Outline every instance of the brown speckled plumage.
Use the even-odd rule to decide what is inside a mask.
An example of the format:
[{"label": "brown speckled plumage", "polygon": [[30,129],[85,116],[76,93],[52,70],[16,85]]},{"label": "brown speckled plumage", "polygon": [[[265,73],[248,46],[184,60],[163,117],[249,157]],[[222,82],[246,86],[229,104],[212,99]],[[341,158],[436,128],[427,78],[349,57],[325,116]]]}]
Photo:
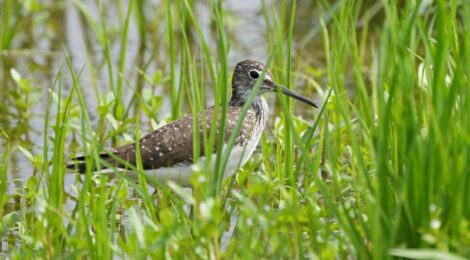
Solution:
[{"label": "brown speckled plumage", "polygon": [[[216,146],[221,135],[220,131],[224,131],[224,141],[227,142],[231,135],[239,118],[243,106],[252,92],[257,82],[261,81],[259,89],[248,110],[236,139],[235,147],[246,147],[250,142],[250,147],[247,155],[239,154],[242,165],[252,153],[266,124],[268,117],[268,106],[261,94],[267,91],[274,92],[278,90],[287,95],[314,106],[317,106],[307,99],[275,83],[270,72],[266,71],[263,79],[259,79],[264,68],[264,64],[251,60],[246,60],[237,64],[232,78],[232,96],[227,111],[225,129],[219,129],[222,116],[218,116],[215,140]],[[144,169],[156,169],[193,164],[193,115],[189,115],[162,127],[143,137],[139,142],[142,161]],[[134,143],[116,148],[112,153],[127,163],[124,164],[116,161],[107,154],[101,155],[102,159],[119,168],[126,168],[127,164],[136,165],[136,148]],[[199,124],[200,156],[206,156],[203,142],[204,130],[209,137],[213,116],[213,109],[209,108],[203,113],[198,114]],[[74,168],[83,173],[86,169],[83,156],[74,158],[75,162],[67,166],[70,168]]]},{"label": "brown speckled plumage", "polygon": [[[164,126],[143,137],[140,141],[141,156],[144,169],[156,169],[162,167],[168,167],[177,164],[189,164],[193,162],[193,120],[192,116],[186,116],[178,120]],[[244,120],[236,141],[236,145],[243,146],[252,135],[256,118],[254,109],[249,109]],[[224,140],[227,141],[231,135],[239,116],[241,107],[228,107]],[[134,165],[136,160],[135,151],[135,144],[129,144],[116,149],[115,154],[126,161]],[[199,127],[200,155],[204,157],[205,153],[203,138],[203,127],[202,112],[199,115]],[[206,137],[209,137],[213,115],[213,110],[208,108],[205,112],[206,120]],[[218,140],[220,133],[217,129],[215,133],[215,139]],[[218,121],[217,128],[219,128],[221,115]],[[114,163],[112,159],[108,158],[107,160]]]}]

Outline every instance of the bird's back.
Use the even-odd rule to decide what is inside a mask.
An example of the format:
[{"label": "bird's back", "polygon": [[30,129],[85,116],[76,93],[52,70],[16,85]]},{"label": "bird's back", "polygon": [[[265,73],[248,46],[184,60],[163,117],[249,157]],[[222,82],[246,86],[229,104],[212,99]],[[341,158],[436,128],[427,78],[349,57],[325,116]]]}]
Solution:
[{"label": "bird's back", "polygon": [[[155,170],[178,166],[189,166],[195,161],[193,157],[193,116],[189,115],[166,125],[146,135],[138,142],[140,150],[142,163],[144,170]],[[250,146],[250,151],[245,154],[250,156],[259,140],[259,136],[264,125],[259,130],[256,126],[256,111],[251,107],[247,112],[237,136],[234,149],[240,147]],[[221,129],[221,121],[222,117],[220,112],[216,120],[215,139],[214,145],[217,145],[218,141],[223,135],[224,143],[227,143],[238,121],[242,107],[229,106],[227,109],[225,129]],[[116,160],[111,156],[104,154],[101,157],[110,164],[118,168],[129,168],[130,165],[136,166],[136,143],[132,143],[116,148],[112,153],[121,160]],[[209,137],[214,117],[214,110],[211,107],[203,112],[198,113],[200,157],[207,157],[204,145],[204,139]],[[85,172],[84,161],[78,169],[81,172]],[[216,146],[211,151],[216,152]],[[246,160],[238,165],[244,164]]]},{"label": "bird's back", "polygon": [[[186,116],[182,118],[164,126],[143,137],[139,142],[142,160],[144,169],[157,169],[163,167],[170,167],[177,164],[190,164],[194,162],[193,153],[193,116]],[[228,141],[235,127],[239,117],[241,107],[228,107],[226,119],[226,124],[224,129],[220,129],[222,116],[220,114],[216,120],[215,145],[223,133],[224,142]],[[211,132],[214,115],[213,109],[208,109],[198,114],[200,155],[205,156],[204,138],[208,138]],[[243,121],[242,126],[236,140],[236,145],[245,145],[252,136],[255,122],[255,114],[253,110],[249,109],[246,116]],[[119,157],[128,162],[135,165],[136,153],[135,144],[129,144],[116,149],[115,154]],[[215,147],[211,150],[215,151]]]}]

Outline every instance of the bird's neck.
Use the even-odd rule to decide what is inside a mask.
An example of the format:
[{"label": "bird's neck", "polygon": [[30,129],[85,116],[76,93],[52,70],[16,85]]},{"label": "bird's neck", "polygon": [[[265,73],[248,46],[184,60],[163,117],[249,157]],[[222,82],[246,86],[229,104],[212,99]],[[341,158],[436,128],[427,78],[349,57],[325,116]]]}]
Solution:
[{"label": "bird's neck", "polygon": [[269,110],[269,108],[265,99],[261,96],[257,96],[253,101],[251,105],[251,106],[255,111],[257,121],[264,127],[268,118]]},{"label": "bird's neck", "polygon": [[[254,110],[255,111],[256,119],[259,123],[265,124],[266,123],[269,111],[269,108],[265,99],[261,96],[256,96],[253,100],[250,106],[250,108]],[[229,105],[235,107],[243,107],[243,106],[246,102],[248,97],[242,97],[238,95],[236,94],[238,93],[232,93],[232,96]]]},{"label": "bird's neck", "polygon": [[229,105],[235,107],[242,107],[245,103],[249,96],[249,93],[246,91],[239,91],[235,88],[232,88],[232,95],[230,100]]}]

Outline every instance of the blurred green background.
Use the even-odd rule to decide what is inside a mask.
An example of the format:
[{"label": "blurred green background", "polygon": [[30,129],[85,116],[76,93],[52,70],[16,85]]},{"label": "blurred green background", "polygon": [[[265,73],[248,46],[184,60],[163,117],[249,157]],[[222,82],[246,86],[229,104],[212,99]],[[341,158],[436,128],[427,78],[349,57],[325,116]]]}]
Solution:
[{"label": "blurred green background", "polygon": [[[389,258],[438,259],[464,259],[470,257],[470,177],[470,90],[468,86],[470,51],[470,4],[466,1],[326,1],[169,1],[78,1],[0,0],[0,219],[1,256],[15,258],[244,258],[385,259]],[[102,174],[79,176],[65,172],[65,165],[73,154],[97,154],[102,148],[122,145],[181,116],[221,102],[222,95],[230,93],[230,77],[235,64],[245,58],[268,62],[277,81],[316,101],[323,108],[316,110],[270,95],[271,117],[261,143],[250,162],[214,191],[211,181],[198,182],[197,178],[211,173],[195,173],[194,187],[191,191],[174,185],[153,188],[122,176],[110,177]]]}]

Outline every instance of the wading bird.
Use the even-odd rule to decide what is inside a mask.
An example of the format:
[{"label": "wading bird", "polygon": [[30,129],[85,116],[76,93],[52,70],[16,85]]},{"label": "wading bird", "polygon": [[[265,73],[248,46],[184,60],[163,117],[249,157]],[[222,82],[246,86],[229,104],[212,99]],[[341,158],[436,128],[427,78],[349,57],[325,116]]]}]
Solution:
[{"label": "wading bird", "polygon": [[[234,145],[231,150],[224,174],[225,178],[234,174],[238,168],[244,165],[252,155],[259,141],[268,119],[269,108],[265,100],[261,95],[266,92],[279,92],[315,107],[315,103],[300,95],[274,82],[272,74],[267,70],[262,78],[264,67],[262,63],[251,60],[245,60],[237,64],[233,74],[232,83],[232,95],[227,109],[225,129],[216,129],[215,144],[222,134],[226,145],[235,128],[243,107],[259,80],[261,81],[258,92],[252,101],[243,120]],[[147,178],[154,178],[162,182],[171,180],[184,186],[189,186],[192,172],[193,156],[193,115],[189,115],[170,123],[144,136],[138,143],[143,167]],[[117,171],[124,171],[135,178],[137,174],[129,169],[129,165],[136,165],[136,144],[132,143],[116,148],[109,154],[101,154],[100,157],[109,165],[114,166],[104,170],[110,172]],[[212,107],[197,115],[199,120],[200,160],[202,166],[206,157],[203,140],[204,130],[209,135],[214,114],[214,108]],[[74,158],[72,163],[67,166],[82,173],[86,172],[85,156]],[[214,164],[216,156],[215,147],[211,155],[211,163]],[[223,117],[219,115],[218,121]],[[206,124],[204,128],[202,124]]]}]

